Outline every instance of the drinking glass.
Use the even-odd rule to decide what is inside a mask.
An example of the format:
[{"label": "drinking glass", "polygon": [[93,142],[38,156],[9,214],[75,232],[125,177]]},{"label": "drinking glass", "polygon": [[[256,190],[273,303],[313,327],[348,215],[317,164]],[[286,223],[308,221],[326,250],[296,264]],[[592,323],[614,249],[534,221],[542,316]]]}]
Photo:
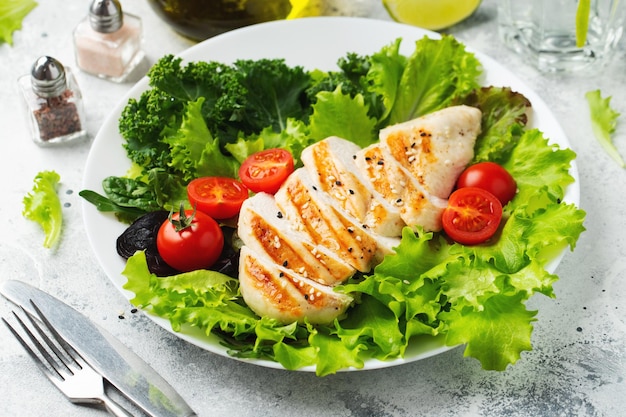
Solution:
[{"label": "drinking glass", "polygon": [[626,12],[625,0],[591,0],[585,44],[578,48],[576,40],[578,0],[499,0],[498,11],[499,35],[507,46],[524,56],[540,70],[546,72],[597,70],[610,61],[623,34]]}]

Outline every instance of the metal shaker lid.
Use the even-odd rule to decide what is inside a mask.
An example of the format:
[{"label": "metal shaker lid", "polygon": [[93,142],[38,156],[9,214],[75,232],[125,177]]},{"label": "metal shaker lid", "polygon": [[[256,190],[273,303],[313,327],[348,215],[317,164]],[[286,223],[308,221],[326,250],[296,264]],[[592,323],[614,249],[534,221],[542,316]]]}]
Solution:
[{"label": "metal shaker lid", "polygon": [[118,0],[93,0],[89,12],[89,19],[91,27],[97,32],[106,33],[112,33],[117,31],[122,27],[123,21],[123,15],[121,5]]},{"label": "metal shaker lid", "polygon": [[42,56],[36,60],[31,69],[31,82],[33,91],[40,97],[49,98],[56,97],[62,94],[67,88],[66,75],[64,67],[58,60],[49,56]]}]

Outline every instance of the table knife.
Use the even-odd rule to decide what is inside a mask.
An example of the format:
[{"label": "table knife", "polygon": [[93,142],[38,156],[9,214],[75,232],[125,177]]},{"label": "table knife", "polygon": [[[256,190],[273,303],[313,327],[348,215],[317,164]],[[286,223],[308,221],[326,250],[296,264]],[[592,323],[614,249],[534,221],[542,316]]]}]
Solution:
[{"label": "table knife", "polygon": [[15,280],[7,280],[0,289],[0,293],[10,301],[23,308],[30,313],[34,313],[31,301],[35,304],[63,338],[95,369],[110,383],[148,415],[162,417],[189,417],[197,415],[170,384],[142,359],[108,332],[68,305],[54,297],[26,283]]}]

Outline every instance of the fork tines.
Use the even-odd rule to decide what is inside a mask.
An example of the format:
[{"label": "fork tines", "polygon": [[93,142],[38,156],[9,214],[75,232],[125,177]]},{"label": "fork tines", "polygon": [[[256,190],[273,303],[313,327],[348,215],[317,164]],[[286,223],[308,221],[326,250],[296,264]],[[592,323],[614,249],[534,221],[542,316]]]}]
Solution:
[{"label": "fork tines", "polygon": [[[64,381],[63,374],[74,373],[73,369],[82,367],[74,358],[77,354],[60,336],[49,323],[35,304],[31,301],[32,305],[38,317],[35,317],[21,306],[22,314],[28,319],[29,325],[14,310],[12,313],[31,343],[26,340],[15,327],[10,324],[4,317],[2,319],[12,333],[41,369],[50,376],[55,376]],[[41,320],[41,326],[36,320]]]}]

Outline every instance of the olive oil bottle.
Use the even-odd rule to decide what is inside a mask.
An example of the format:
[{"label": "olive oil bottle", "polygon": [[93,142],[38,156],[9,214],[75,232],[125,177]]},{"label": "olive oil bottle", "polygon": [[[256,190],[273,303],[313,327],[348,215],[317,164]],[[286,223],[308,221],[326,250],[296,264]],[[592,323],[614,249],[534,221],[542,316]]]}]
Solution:
[{"label": "olive oil bottle", "polygon": [[203,40],[230,30],[258,23],[286,18],[291,10],[290,0],[149,0],[150,4],[156,13],[176,31],[182,35],[197,41]]}]

